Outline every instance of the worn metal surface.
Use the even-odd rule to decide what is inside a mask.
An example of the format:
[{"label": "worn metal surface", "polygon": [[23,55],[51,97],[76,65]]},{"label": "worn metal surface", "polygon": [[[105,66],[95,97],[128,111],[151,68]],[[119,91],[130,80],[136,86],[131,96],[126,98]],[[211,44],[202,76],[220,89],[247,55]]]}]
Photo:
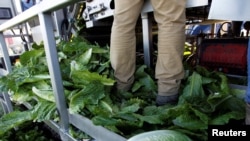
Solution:
[{"label": "worn metal surface", "polygon": [[208,19],[224,20],[241,21],[250,21],[250,14],[249,16],[250,10],[250,1],[248,0],[213,0],[211,4],[211,7],[209,12]]}]

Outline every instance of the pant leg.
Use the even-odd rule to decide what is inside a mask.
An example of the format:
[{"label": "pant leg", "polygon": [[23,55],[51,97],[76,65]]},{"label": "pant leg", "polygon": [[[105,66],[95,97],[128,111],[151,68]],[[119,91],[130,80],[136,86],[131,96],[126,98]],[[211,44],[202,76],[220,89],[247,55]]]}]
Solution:
[{"label": "pant leg", "polygon": [[128,90],[131,86],[134,80],[134,75],[136,64],[136,45],[135,28],[138,18],[139,17],[144,0],[115,0],[115,4],[114,19],[112,27],[111,37],[110,54],[111,64],[114,70],[114,74],[117,81],[117,88],[123,90]]},{"label": "pant leg", "polygon": [[158,94],[164,96],[168,96],[177,94],[179,89],[181,80],[184,76],[184,70],[182,61],[184,49],[185,39],[185,28],[186,18],[185,14],[186,4],[186,0],[151,0],[152,5],[154,10],[154,17],[158,25],[158,56],[156,66],[156,72],[155,76],[158,81]]}]

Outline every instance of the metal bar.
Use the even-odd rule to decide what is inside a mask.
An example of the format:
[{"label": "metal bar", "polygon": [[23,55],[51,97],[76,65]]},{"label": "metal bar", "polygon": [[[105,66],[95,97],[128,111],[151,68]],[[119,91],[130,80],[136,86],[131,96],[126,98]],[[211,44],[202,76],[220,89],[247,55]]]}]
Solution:
[{"label": "metal bar", "polygon": [[53,16],[55,20],[54,19],[54,23],[55,27],[54,26],[55,30],[56,31],[58,31],[54,34],[57,34],[55,35],[61,38],[61,39],[63,38],[59,36],[62,35],[61,26],[62,21],[67,18],[65,16],[64,18],[63,10],[58,10],[54,12],[53,11]]},{"label": "metal bar", "polygon": [[0,69],[0,76],[4,76],[8,74],[8,73],[5,69],[1,68]]},{"label": "metal bar", "polygon": [[152,53],[153,48],[152,37],[152,21],[151,23],[152,19],[150,17],[149,19],[148,13],[141,13],[142,24],[143,32],[143,40],[144,56],[144,62],[148,67],[152,67],[153,66],[152,62],[153,64]]},{"label": "metal bar", "polygon": [[[44,121],[44,123],[48,126],[54,131],[59,134],[60,134],[61,130],[60,132],[60,126],[56,123],[54,121],[48,120],[50,121]],[[66,141],[77,141],[77,140],[73,138],[70,134],[66,133],[65,132],[64,139]]]},{"label": "metal bar", "polygon": [[76,127],[92,137],[97,141],[126,141],[127,139],[101,126],[94,125],[91,120],[82,116],[78,114],[71,114],[69,115],[70,123],[72,124]]},{"label": "metal bar", "polygon": [[[43,121],[45,124],[55,132],[59,134],[60,134],[61,130],[60,131],[60,126],[55,122],[51,120],[46,120],[48,121]],[[77,141],[77,140],[73,138],[70,134],[66,133],[65,132],[65,136],[68,137],[64,139],[66,140],[67,138],[67,141]],[[22,104],[26,107],[26,108],[31,109],[33,108],[31,104],[26,102]],[[0,99],[1,101],[1,96]]]},{"label": "metal bar", "polygon": [[[1,31],[0,35],[1,51],[2,54],[4,59],[4,64],[3,64],[6,70],[7,71],[0,71],[4,73],[0,75],[5,75],[12,71],[11,61],[10,60],[8,51],[6,43],[4,37],[3,33]],[[5,113],[9,113],[9,112],[13,111],[13,109],[9,95],[5,92],[2,93],[3,99],[6,102],[2,102],[2,106],[3,104],[6,106],[3,106],[5,111]]]},{"label": "metal bar", "polygon": [[234,84],[229,84],[229,87],[234,89],[247,90],[247,86]]},{"label": "metal bar", "polygon": [[8,73],[12,71],[11,60],[10,62],[9,54],[6,43],[4,37],[3,33],[1,31],[0,36],[1,50],[4,60],[5,69],[6,69]]},{"label": "metal bar", "polygon": [[4,99],[2,95],[0,95],[0,102],[4,112],[4,114],[7,114],[8,113],[8,109],[6,105],[6,101]]},{"label": "metal bar", "polygon": [[80,0],[45,0],[41,2],[26,10],[22,13],[14,17],[10,20],[7,21],[0,25],[0,31],[4,31],[5,30],[15,26],[28,20],[34,17],[40,13],[47,12],[52,12],[66,6],[80,1]]},{"label": "metal bar", "polygon": [[2,93],[3,97],[5,101],[5,104],[7,108],[8,112],[9,113],[13,111],[13,107],[8,93]]},{"label": "metal bar", "polygon": [[62,129],[62,139],[64,139],[63,135],[64,135],[68,132],[69,124],[69,120],[67,108],[65,99],[64,90],[60,68],[58,58],[56,47],[56,43],[53,30],[53,20],[50,12],[46,13],[41,13],[38,15],[41,27],[42,34],[45,48],[45,51],[47,59],[49,71],[50,73],[52,86],[54,94],[56,101],[56,105],[59,113],[60,121],[60,126]]},{"label": "metal bar", "polygon": [[4,35],[5,38],[15,37],[26,36],[31,36],[28,34],[21,34],[23,35],[20,34],[18,35]]},{"label": "metal bar", "polygon": [[12,14],[17,15],[18,13],[16,7],[16,6],[13,0],[11,0],[11,3],[13,10],[14,13]]}]

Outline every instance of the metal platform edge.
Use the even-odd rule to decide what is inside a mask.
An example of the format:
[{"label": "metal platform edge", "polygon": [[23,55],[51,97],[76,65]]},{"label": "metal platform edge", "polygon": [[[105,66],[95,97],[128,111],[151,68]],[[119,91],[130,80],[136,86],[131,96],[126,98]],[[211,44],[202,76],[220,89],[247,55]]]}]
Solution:
[{"label": "metal platform edge", "polygon": [[105,128],[101,126],[94,125],[91,120],[81,115],[77,114],[69,114],[69,117],[70,123],[79,129],[92,137],[97,141],[126,141],[127,139]]},{"label": "metal platform edge", "polygon": [[59,9],[71,4],[72,4],[82,1],[80,0],[45,0],[33,6],[20,14],[5,22],[0,25],[0,31],[3,31],[13,27],[26,21],[27,21],[32,18],[35,17],[41,13],[51,12]]}]

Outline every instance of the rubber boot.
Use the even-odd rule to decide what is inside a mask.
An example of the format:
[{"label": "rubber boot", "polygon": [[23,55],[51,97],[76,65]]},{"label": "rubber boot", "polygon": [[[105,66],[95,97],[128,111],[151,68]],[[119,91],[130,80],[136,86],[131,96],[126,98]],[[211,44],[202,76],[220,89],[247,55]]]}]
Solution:
[{"label": "rubber boot", "polygon": [[245,121],[246,125],[250,125],[250,104],[247,103],[246,106],[246,116]]}]

